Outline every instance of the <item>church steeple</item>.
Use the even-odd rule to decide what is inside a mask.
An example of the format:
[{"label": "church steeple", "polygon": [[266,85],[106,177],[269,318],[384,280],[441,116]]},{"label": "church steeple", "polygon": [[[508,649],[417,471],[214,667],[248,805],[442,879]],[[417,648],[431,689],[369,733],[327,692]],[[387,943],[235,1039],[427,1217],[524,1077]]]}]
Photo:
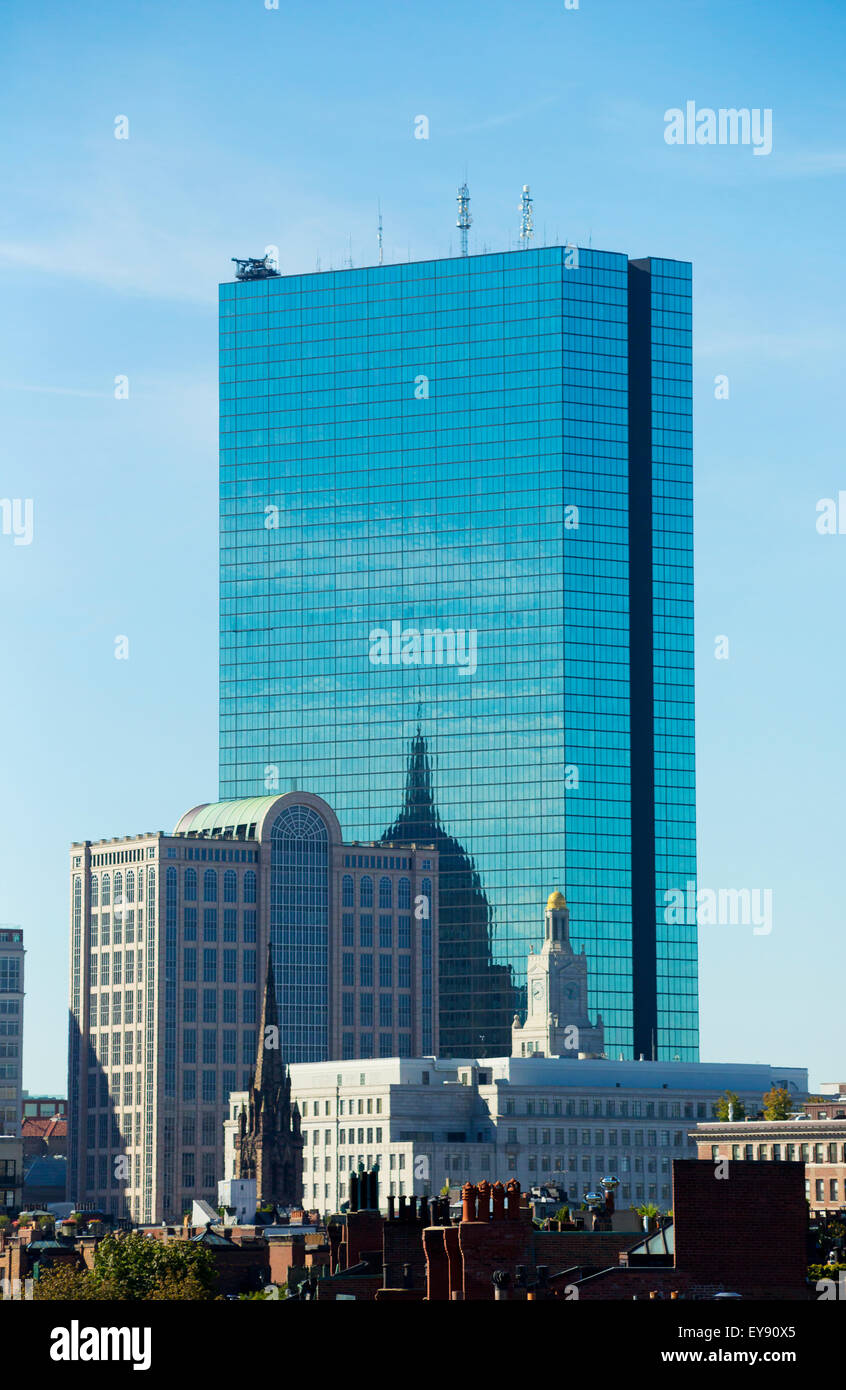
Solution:
[{"label": "church steeple", "polygon": [[403,806],[389,834],[395,839],[430,840],[441,829],[439,815],[435,805],[432,787],[431,766],[426,741],[419,721],[412,741],[407,765]]},{"label": "church steeple", "polygon": [[277,1087],[284,1087],[288,1081],[287,1070],[281,1058],[279,1020],[271,948],[268,944],[267,962],[260,1020],[254,1081],[255,1090],[264,1094],[271,1092]]},{"label": "church steeple", "polygon": [[262,1204],[297,1205],[302,1199],[303,1142],[298,1108],[290,1100],[291,1087],[290,1076],[281,1055],[279,1019],[271,951],[268,945],[268,951],[255,1068],[250,1080],[247,1112],[241,1111],[236,1142],[235,1178],[256,1180],[257,1200]]},{"label": "church steeple", "polygon": [[418,708],[417,726],[410,747],[406,770],[404,800],[396,819],[381,837],[382,843],[432,844],[438,851],[438,914],[439,992],[441,1009],[440,1050],[443,1056],[500,1055],[508,1048],[508,1018],[513,1011],[515,998],[510,966],[494,964],[492,949],[492,911],[472,856],[443,826],[436,802],[430,756],[422,725],[422,711]]}]

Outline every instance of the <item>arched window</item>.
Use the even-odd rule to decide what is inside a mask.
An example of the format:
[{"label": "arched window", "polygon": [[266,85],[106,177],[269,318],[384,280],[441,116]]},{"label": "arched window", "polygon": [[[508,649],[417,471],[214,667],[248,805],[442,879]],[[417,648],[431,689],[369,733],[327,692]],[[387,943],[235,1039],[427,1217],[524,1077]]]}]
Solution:
[{"label": "arched window", "polygon": [[229,903],[233,903],[237,902],[237,877],[234,870],[227,870],[224,875],[224,902]]},{"label": "arched window", "polygon": [[372,907],[374,899],[373,879],[368,875],[364,875],[360,881],[360,903],[361,907]]},{"label": "arched window", "polygon": [[122,905],[123,901],[123,876],[120,871],[116,871],[114,877],[114,905]]},{"label": "arched window", "polygon": [[352,875],[344,875],[342,881],[342,906],[347,907],[354,907],[354,884]]},{"label": "arched window", "polygon": [[128,869],[126,874],[125,899],[127,903],[133,903],[135,900],[135,879],[134,870]]},{"label": "arched window", "polygon": [[108,906],[111,901],[111,881],[109,873],[105,873],[102,877],[102,889],[101,906]]},{"label": "arched window", "polygon": [[423,916],[423,920],[427,920],[431,918],[432,891],[432,884],[430,879],[424,878],[421,885],[422,896],[425,898],[425,904],[421,905]]},{"label": "arched window", "polygon": [[177,923],[177,910],[178,880],[177,869],[173,866],[168,866],[166,874],[166,927],[175,931]]},{"label": "arched window", "polygon": [[254,871],[250,870],[245,873],[243,883],[244,903],[256,903],[256,875]]},{"label": "arched window", "polygon": [[389,877],[384,876],[380,879],[379,888],[379,909],[390,909],[392,906],[392,884]]},{"label": "arched window", "polygon": [[207,869],[204,874],[204,902],[217,902],[218,893],[217,872],[212,869]]},{"label": "arched window", "polygon": [[289,803],[277,816],[271,828],[268,919],[276,979],[284,984],[285,1009],[280,1010],[283,1035],[280,1040],[286,1062],[316,1061],[329,1055],[328,967],[329,835],[326,823],[311,806]]},{"label": "arched window", "polygon": [[99,879],[95,874],[91,879],[91,907],[95,908],[98,907],[99,897]]},{"label": "arched window", "polygon": [[186,901],[197,901],[197,875],[196,870],[192,868],[185,869],[184,884],[184,896]]},{"label": "arched window", "polygon": [[398,887],[398,907],[402,910],[410,909],[411,905],[411,884],[408,878],[403,877],[399,880]]}]

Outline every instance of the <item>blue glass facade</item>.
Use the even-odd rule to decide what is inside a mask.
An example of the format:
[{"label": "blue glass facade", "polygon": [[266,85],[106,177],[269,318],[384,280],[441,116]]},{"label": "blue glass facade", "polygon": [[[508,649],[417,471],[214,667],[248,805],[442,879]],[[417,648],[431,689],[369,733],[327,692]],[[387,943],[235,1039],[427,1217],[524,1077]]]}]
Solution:
[{"label": "blue glass facade", "polygon": [[539,945],[543,903],[552,887],[566,888],[574,941],[591,955],[591,1010],[603,1013],[609,1054],[697,1057],[695,940],[664,924],[664,890],[695,877],[693,762],[690,420],[690,266],[588,250],[542,249],[221,285],[221,798],[248,797],[300,787],[325,798],[338,813],[346,841],[424,833],[441,845],[441,1051],[466,1054],[507,1051],[529,944]]}]

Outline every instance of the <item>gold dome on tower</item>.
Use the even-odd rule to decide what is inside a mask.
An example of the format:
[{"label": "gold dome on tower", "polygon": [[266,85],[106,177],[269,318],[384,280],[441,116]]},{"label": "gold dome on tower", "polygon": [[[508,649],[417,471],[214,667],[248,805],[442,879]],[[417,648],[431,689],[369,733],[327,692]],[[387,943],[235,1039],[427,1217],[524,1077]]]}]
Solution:
[{"label": "gold dome on tower", "polygon": [[547,903],[547,911],[566,909],[567,905],[564,895],[558,890],[549,895]]}]

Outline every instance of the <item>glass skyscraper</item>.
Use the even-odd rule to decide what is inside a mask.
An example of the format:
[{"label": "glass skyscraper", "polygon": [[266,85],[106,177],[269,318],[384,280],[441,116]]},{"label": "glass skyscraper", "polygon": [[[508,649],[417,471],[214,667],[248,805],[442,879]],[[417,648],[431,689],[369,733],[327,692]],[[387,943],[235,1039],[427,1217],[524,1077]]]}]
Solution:
[{"label": "glass skyscraper", "polygon": [[608,1055],[698,1058],[696,927],[665,923],[667,892],[695,880],[691,386],[691,269],[689,264],[567,247],[547,248],[227,283],[221,286],[221,799],[302,789],[324,797],[337,812],[346,842],[418,833],[441,843],[441,1040],[444,1053],[474,1055],[509,1051],[511,1015],[520,1007],[528,947],[538,945],[543,902],[555,887],[567,892],[573,941],[590,955],[591,1013],[602,1012]]}]

